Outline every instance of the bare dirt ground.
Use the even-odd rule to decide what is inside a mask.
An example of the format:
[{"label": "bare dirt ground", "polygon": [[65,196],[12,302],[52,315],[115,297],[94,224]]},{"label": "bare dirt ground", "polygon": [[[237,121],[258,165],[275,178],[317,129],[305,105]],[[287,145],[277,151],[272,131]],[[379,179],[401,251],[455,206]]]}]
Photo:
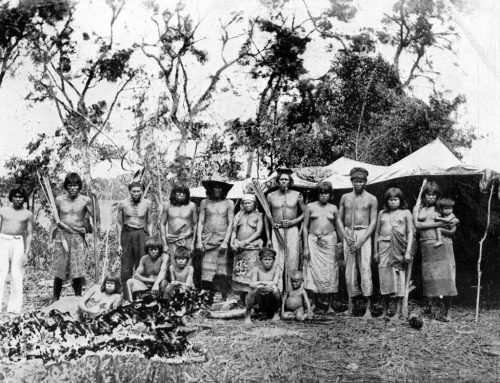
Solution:
[{"label": "bare dirt ground", "polygon": [[[210,320],[201,312],[189,321],[199,329],[190,338],[190,342],[206,349],[208,360],[204,362],[179,365],[168,365],[159,360],[149,360],[137,355],[89,355],[78,361],[44,365],[35,359],[13,363],[2,359],[0,374],[0,382],[250,382],[376,382],[380,381],[403,382],[500,382],[500,310],[482,311],[478,327],[474,322],[474,312],[472,307],[460,307],[455,310],[453,322],[447,324],[424,316],[424,327],[420,330],[412,329],[407,322],[385,321],[380,318],[368,319],[320,315],[317,320],[307,323],[255,320],[253,326],[245,326],[241,320]],[[50,301],[51,283],[39,283],[44,280],[50,281],[50,273],[37,269],[28,269],[26,288],[26,310],[40,309]],[[71,287],[65,287],[64,294],[72,295]]]}]

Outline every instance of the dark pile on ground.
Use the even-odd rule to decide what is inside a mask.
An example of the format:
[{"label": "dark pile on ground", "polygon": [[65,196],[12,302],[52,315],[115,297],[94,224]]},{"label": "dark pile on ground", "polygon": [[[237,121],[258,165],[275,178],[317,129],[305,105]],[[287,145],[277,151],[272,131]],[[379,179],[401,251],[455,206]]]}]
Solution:
[{"label": "dark pile on ground", "polygon": [[186,332],[181,329],[183,317],[210,306],[214,296],[206,291],[186,290],[176,291],[171,300],[160,299],[146,293],[133,303],[127,303],[116,309],[88,321],[81,322],[64,313],[54,310],[46,314],[35,311],[18,316],[0,325],[0,356],[11,361],[18,361],[24,359],[42,359],[44,363],[78,359],[88,353],[95,353],[100,351],[113,352],[132,352],[149,358],[156,356],[163,358],[172,358],[181,357],[189,347]]},{"label": "dark pile on ground", "polygon": [[[454,320],[449,323],[439,322],[439,307],[424,308],[412,301],[411,311],[422,316],[425,324],[421,330],[412,329],[408,322],[386,321],[379,317],[368,319],[320,315],[314,320],[307,323],[281,322],[274,323],[268,320],[255,320],[252,327],[245,326],[241,320],[211,320],[199,313],[189,320],[197,331],[188,337],[195,350],[205,349],[209,359],[202,363],[171,365],[156,357],[148,359],[143,356],[118,353],[101,353],[85,356],[77,362],[59,362],[46,366],[35,360],[13,363],[5,362],[0,373],[16,382],[23,377],[28,381],[47,382],[53,381],[176,382],[279,382],[307,381],[314,382],[361,382],[365,381],[418,382],[500,382],[500,310],[482,311],[479,325],[475,325],[473,308],[458,308],[454,313]],[[28,293],[28,307],[40,307],[45,301],[35,296]],[[378,315],[381,305],[377,303],[373,312]],[[50,297],[50,286],[41,292]],[[364,310],[361,305],[358,314]]]}]

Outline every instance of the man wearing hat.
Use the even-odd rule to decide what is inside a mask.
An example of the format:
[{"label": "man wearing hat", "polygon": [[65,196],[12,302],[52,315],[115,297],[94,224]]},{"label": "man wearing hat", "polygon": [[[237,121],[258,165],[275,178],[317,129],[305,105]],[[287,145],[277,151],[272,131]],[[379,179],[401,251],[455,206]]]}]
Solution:
[{"label": "man wearing hat", "polygon": [[263,229],[263,219],[262,215],[256,208],[256,198],[254,194],[244,194],[241,203],[241,209],[235,217],[233,227],[231,239],[231,247],[234,252],[232,283],[233,290],[240,293],[240,304],[245,305],[245,296],[250,290],[250,285],[252,281],[252,272],[257,264],[259,251],[264,243],[260,237]]},{"label": "man wearing hat", "polygon": [[[268,247],[272,243],[272,247],[277,251],[276,264],[281,271],[279,285],[280,289],[291,287],[286,277],[288,273],[299,269],[300,238],[299,237],[299,226],[303,219],[303,214],[305,210],[305,205],[301,193],[290,189],[293,185],[292,170],[287,168],[278,168],[277,175],[278,190],[272,192],[267,195],[267,201],[270,207],[275,227],[278,229],[285,242],[285,247],[281,247],[274,231],[271,233],[271,229],[268,224],[266,227],[268,242]],[[286,282],[284,287],[282,281],[284,276]]]},{"label": "man wearing hat", "polygon": [[[366,169],[360,167],[356,167],[350,170],[351,181],[353,186],[353,191],[342,195],[339,206],[339,213],[337,217],[337,226],[344,241],[344,254],[346,265],[345,275],[349,301],[348,314],[352,316],[353,310],[353,298],[361,294],[367,298],[367,305],[365,317],[371,317],[371,297],[373,290],[371,270],[371,262],[372,254],[371,237],[376,225],[378,204],[376,197],[369,193],[365,190],[367,181],[368,173]],[[361,274],[361,292],[358,283],[358,273]]]},{"label": "man wearing hat", "polygon": [[202,285],[209,284],[212,289],[221,292],[222,299],[226,300],[229,291],[231,287],[231,266],[229,262],[227,250],[231,235],[234,216],[234,203],[225,197],[233,185],[226,182],[219,176],[215,176],[210,179],[201,181],[206,190],[207,198],[201,201],[200,208],[196,247],[203,252],[202,267]]}]

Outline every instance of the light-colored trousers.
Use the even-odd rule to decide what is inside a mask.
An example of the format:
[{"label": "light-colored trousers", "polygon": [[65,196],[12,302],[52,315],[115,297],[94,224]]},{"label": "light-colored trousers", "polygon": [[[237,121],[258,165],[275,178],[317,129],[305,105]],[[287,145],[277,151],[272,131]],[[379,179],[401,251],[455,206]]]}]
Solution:
[{"label": "light-colored trousers", "polygon": [[[362,291],[364,297],[370,297],[373,293],[373,289],[371,267],[372,248],[371,243],[371,238],[368,238],[361,247],[361,249],[354,254],[350,252],[347,242],[344,238],[344,254],[346,261],[346,267],[345,274],[348,296],[353,297],[360,295]],[[346,227],[346,232],[350,233],[355,241],[362,237],[366,231],[366,227],[355,227],[354,230]],[[359,287],[358,278],[359,273],[361,277],[361,292]]]},{"label": "light-colored trousers", "polygon": [[7,311],[18,314],[21,312],[23,300],[23,278],[24,272],[23,268],[24,248],[24,243],[22,235],[14,235],[0,234],[0,309],[3,301],[5,281],[10,267],[11,277],[11,289],[7,307]]}]

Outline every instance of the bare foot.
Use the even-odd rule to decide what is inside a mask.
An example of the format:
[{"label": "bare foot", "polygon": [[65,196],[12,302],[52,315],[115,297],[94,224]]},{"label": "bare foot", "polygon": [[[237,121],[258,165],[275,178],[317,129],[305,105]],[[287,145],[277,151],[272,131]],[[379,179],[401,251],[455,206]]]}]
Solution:
[{"label": "bare foot", "polygon": [[275,313],[272,318],[271,321],[274,322],[280,321],[280,317],[278,313]]},{"label": "bare foot", "polygon": [[368,309],[367,309],[363,317],[364,318],[368,319],[372,318],[372,315],[370,310]]},{"label": "bare foot", "polygon": [[250,326],[252,325],[252,321],[250,317],[245,317],[244,322],[244,323],[246,326]]},{"label": "bare foot", "polygon": [[336,314],[333,308],[334,307],[329,306],[327,311],[326,314],[329,315],[334,316]]},{"label": "bare foot", "polygon": [[442,317],[442,321],[445,322],[450,322],[452,321],[451,316],[447,315],[447,316]]}]

